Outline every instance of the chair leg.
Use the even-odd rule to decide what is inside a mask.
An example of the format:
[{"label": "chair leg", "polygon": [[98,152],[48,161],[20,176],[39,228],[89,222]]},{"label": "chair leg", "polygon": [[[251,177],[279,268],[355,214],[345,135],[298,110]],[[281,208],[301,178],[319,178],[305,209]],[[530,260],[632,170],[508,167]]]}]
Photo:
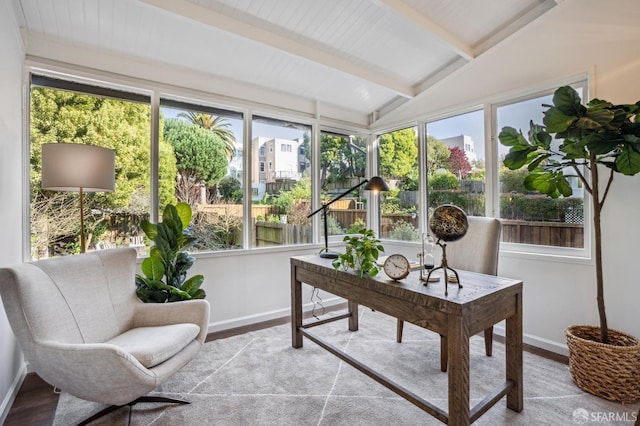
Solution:
[{"label": "chair leg", "polygon": [[404,321],[400,320],[397,320],[397,335],[396,337],[397,343],[401,343],[402,341],[403,329]]},{"label": "chair leg", "polygon": [[485,347],[486,355],[488,356],[492,356],[492,351],[493,331],[493,326],[490,327],[484,330]]},{"label": "chair leg", "polygon": [[443,335],[440,335],[441,339],[441,346],[440,350],[441,356],[441,369],[442,373],[447,371],[448,359],[448,352],[447,337]]},{"label": "chair leg", "polygon": [[126,406],[132,407],[138,403],[155,402],[173,403],[182,404],[190,404],[190,402],[182,400],[158,396],[143,396],[127,404],[121,406],[115,405],[109,406],[81,422],[76,426],[84,426],[114,411]]}]

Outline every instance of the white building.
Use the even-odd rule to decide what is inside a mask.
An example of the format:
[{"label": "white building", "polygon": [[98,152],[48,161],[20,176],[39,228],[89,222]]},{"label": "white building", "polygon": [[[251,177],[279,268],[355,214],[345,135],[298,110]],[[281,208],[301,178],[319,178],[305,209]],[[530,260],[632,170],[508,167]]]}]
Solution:
[{"label": "white building", "polygon": [[460,136],[451,137],[439,140],[445,144],[450,148],[457,147],[464,152],[469,163],[474,163],[477,159],[475,148],[473,139],[467,135],[458,135]]}]

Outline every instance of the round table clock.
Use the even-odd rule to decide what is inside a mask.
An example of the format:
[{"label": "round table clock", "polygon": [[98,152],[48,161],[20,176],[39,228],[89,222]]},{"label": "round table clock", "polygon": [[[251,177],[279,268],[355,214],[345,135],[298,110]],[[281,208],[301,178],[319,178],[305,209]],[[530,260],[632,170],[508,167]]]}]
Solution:
[{"label": "round table clock", "polygon": [[386,274],[393,280],[399,280],[404,278],[409,275],[410,269],[410,263],[408,259],[401,254],[393,254],[388,256],[383,265],[383,269]]}]

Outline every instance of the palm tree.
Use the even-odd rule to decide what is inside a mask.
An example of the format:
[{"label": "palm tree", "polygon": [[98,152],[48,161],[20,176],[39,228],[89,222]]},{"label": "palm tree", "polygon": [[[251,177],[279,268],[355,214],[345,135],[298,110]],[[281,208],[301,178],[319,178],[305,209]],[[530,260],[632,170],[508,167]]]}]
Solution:
[{"label": "palm tree", "polygon": [[235,154],[235,135],[228,127],[232,125],[226,121],[226,118],[209,114],[200,113],[192,111],[178,113],[178,117],[181,117],[198,126],[211,131],[223,141],[225,145],[225,150],[228,160],[231,160]]}]

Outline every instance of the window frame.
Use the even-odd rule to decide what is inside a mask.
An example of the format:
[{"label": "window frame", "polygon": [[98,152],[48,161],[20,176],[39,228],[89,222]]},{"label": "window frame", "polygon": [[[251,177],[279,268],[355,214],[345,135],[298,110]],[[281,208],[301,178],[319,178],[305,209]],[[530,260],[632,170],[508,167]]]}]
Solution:
[{"label": "window frame", "polygon": [[[499,132],[497,120],[498,116],[497,112],[498,108],[545,96],[552,95],[556,88],[565,85],[569,85],[575,88],[580,87],[583,91],[582,101],[587,103],[590,98],[591,88],[589,83],[590,79],[586,75],[565,80],[559,83],[522,91],[517,94],[490,103],[486,105],[489,109],[490,129],[491,134],[490,141],[492,153],[485,153],[486,158],[491,158],[493,174],[491,185],[493,189],[491,200],[487,200],[487,204],[491,206],[491,216],[500,218],[500,182],[499,171],[500,165],[498,148],[500,143],[498,137]],[[585,190],[583,206],[584,215],[583,232],[583,248],[538,245],[506,242],[501,242],[500,247],[501,252],[511,257],[534,256],[550,256],[567,259],[572,258],[578,260],[592,260],[592,212],[590,196]],[[529,129],[522,129],[523,133]]]}]

